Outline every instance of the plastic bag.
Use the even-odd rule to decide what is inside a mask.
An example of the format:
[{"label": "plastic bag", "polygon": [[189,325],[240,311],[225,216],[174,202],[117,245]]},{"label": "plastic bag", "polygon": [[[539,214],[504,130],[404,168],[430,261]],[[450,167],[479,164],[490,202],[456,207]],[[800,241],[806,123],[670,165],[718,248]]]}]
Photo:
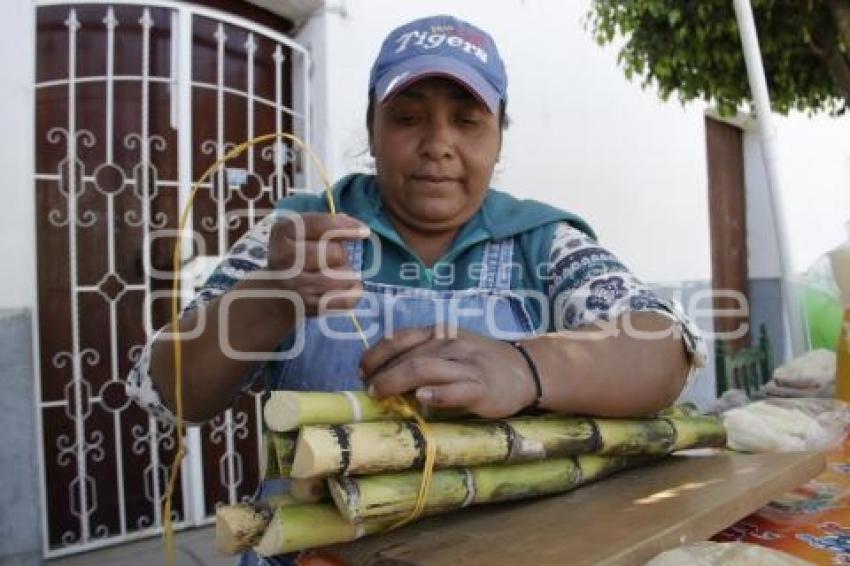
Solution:
[{"label": "plastic bag", "polygon": [[807,353],[775,369],[772,379],[762,389],[765,394],[772,397],[822,397],[831,398],[835,397],[836,354],[833,350],[819,349]]},{"label": "plastic bag", "polygon": [[718,566],[732,564],[740,566],[808,566],[810,563],[789,554],[773,549],[752,544],[736,542],[729,543],[699,542],[665,551],[648,562],[645,566]]},{"label": "plastic bag", "polygon": [[747,405],[753,401],[744,390],[733,388],[727,390],[717,399],[709,403],[704,412],[706,414],[719,415],[731,409]]},{"label": "plastic bag", "polygon": [[836,283],[828,255],[822,255],[813,263],[801,277],[797,285],[801,303],[804,310],[810,346],[813,350],[822,348],[834,351],[838,342],[840,328],[843,316],[839,289]]},{"label": "plastic bag", "polygon": [[731,449],[744,452],[783,452],[828,450],[840,446],[850,428],[850,407],[847,403],[834,399],[810,398],[795,398],[791,399],[771,399],[757,402],[728,410],[721,415],[727,432],[727,446]]}]

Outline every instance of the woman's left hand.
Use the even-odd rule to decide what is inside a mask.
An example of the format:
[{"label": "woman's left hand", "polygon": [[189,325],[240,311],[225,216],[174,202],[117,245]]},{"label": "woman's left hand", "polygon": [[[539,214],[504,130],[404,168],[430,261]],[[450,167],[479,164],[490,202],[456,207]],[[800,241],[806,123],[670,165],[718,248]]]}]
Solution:
[{"label": "woman's left hand", "polygon": [[459,329],[432,326],[406,329],[380,341],[365,352],[360,365],[363,377],[372,395],[380,399],[413,391],[421,404],[442,408],[461,408],[473,414],[488,418],[498,418],[512,415],[532,404],[536,398],[536,391],[531,371],[522,355],[512,345]]}]

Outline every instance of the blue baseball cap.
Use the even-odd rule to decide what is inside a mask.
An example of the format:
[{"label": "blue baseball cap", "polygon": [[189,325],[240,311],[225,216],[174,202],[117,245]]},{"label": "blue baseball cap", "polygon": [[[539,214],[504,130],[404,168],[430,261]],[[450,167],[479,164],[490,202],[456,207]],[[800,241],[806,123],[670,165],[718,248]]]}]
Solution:
[{"label": "blue baseball cap", "polygon": [[406,86],[420,79],[431,76],[445,76],[462,84],[494,113],[498,112],[500,102],[507,100],[507,78],[504,65],[492,37],[482,30],[469,23],[447,15],[439,15],[412,21],[393,30],[385,39],[370,72],[369,87],[374,90],[377,102],[384,102]]}]

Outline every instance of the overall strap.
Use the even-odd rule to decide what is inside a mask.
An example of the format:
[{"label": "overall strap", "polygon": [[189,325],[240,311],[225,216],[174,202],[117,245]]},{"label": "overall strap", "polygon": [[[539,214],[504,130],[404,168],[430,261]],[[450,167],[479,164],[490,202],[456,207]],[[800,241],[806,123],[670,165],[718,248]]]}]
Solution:
[{"label": "overall strap", "polygon": [[487,241],[482,256],[482,265],[479,280],[479,288],[497,290],[509,290],[511,286],[511,265],[513,253],[514,241],[512,237],[497,241]]},{"label": "overall strap", "polygon": [[344,240],[343,245],[347,253],[350,266],[354,272],[359,273],[362,271],[363,240],[357,239],[352,240]]}]

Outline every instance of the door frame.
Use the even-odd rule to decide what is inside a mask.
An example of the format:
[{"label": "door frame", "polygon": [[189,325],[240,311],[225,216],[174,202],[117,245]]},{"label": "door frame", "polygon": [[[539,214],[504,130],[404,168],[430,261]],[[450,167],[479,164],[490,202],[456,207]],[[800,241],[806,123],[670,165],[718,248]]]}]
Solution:
[{"label": "door frame", "polygon": [[[170,82],[176,93],[176,110],[172,115],[176,120],[178,135],[176,149],[180,158],[178,173],[178,200],[181,210],[186,206],[192,185],[192,88],[192,21],[195,16],[207,18],[260,34],[285,46],[300,56],[299,69],[286,78],[292,80],[293,90],[300,88],[300,94],[294,97],[294,106],[300,104],[298,135],[311,144],[310,119],[310,88],[309,79],[310,55],[307,49],[289,37],[266,26],[229,12],[176,0],[122,0],[111,2],[92,0],[36,0],[33,4],[33,39],[37,34],[38,10],[45,7],[58,6],[72,8],[78,5],[102,4],[106,10],[108,6],[134,6],[172,10],[172,22],[177,24],[173,31],[179,33],[173,50]],[[44,558],[53,558],[126,542],[159,534],[162,530],[161,521],[157,521],[150,527],[133,531],[125,529],[117,535],[102,538],[86,535],[81,542],[59,547],[51,547],[48,527],[46,469],[44,443],[41,354],[39,329],[40,307],[36,292],[33,308],[34,409],[36,416],[36,429],[42,550]],[[184,461],[181,479],[183,490],[185,517],[177,526],[182,528],[210,523],[211,519],[205,515],[201,453],[201,432],[193,426],[187,436],[188,449],[196,454],[196,459]],[[71,361],[78,366],[85,352],[72,343]],[[311,167],[303,167],[303,186],[311,187]],[[183,275],[183,289],[192,289],[191,282]],[[33,72],[33,98],[39,85]],[[34,161],[32,179],[34,183],[38,178]],[[226,426],[232,430],[231,416],[227,414]],[[88,511],[83,511],[81,521],[87,521]],[[34,153],[40,140],[33,139]],[[190,221],[185,230],[191,233],[192,225]],[[189,300],[184,291],[182,299],[184,303]],[[84,479],[79,482],[84,491],[86,483]],[[80,532],[88,533],[88,524]],[[65,83],[77,80],[69,77]],[[83,490],[80,501],[86,499]],[[35,265],[37,281],[38,261]],[[72,298],[76,291],[71,288]],[[35,58],[32,63],[34,69],[36,64]]]},{"label": "door frame", "polygon": [[750,298],[747,235],[747,205],[744,143],[745,125],[739,124],[737,120],[727,120],[706,112],[704,119],[705,124],[707,185],[711,256],[711,273],[712,289],[715,294],[713,301],[714,309],[737,309],[740,305],[737,300],[722,296],[723,292],[730,290],[741,294],[745,299],[746,314],[737,318],[715,316],[713,323],[715,335],[731,331],[742,323],[747,324],[747,330],[742,336],[727,341],[727,350],[730,354],[750,344]]}]

